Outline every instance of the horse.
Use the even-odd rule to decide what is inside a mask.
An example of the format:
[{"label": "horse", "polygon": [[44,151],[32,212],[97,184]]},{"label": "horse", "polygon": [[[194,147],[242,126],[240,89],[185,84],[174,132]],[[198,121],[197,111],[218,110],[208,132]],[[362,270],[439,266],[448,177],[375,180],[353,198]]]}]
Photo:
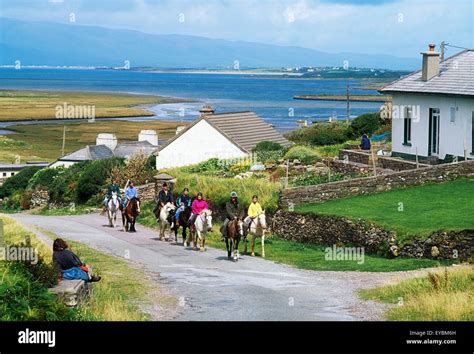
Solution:
[{"label": "horse", "polygon": [[109,222],[109,226],[115,228],[116,224],[116,214],[120,207],[120,204],[118,200],[118,197],[116,192],[112,192],[112,196],[108,202],[107,205],[107,214]]},{"label": "horse", "polygon": [[205,209],[198,215],[194,223],[190,228],[190,234],[193,241],[193,245],[194,249],[198,249],[197,245],[198,239],[200,242],[200,250],[201,252],[205,251],[205,245],[206,233],[212,229],[212,211]]},{"label": "horse", "polygon": [[128,232],[136,232],[135,225],[136,219],[137,217],[140,213],[140,199],[135,197],[128,201],[128,202],[124,210],[122,207],[122,216],[123,230]]},{"label": "horse", "polygon": [[[159,240],[166,239],[165,235],[165,231],[167,226],[172,226],[172,222],[176,208],[176,206],[169,202],[164,205],[164,206],[160,208],[159,215],[160,231],[159,236]],[[169,240],[171,239],[170,237]]]},{"label": "horse", "polygon": [[[248,229],[248,233],[252,236],[251,243],[251,256],[255,256],[254,250],[256,237],[261,237],[262,238],[261,242],[262,246],[262,257],[265,258],[265,252],[264,248],[265,234],[267,227],[266,219],[264,210],[257,215],[257,217],[250,219],[250,224]],[[248,243],[244,242],[244,253],[247,253],[247,244]]]},{"label": "horse", "polygon": [[[232,251],[234,251],[233,261],[237,262],[240,256],[238,249],[239,243],[241,238],[244,237],[244,222],[239,218],[229,221],[227,225],[227,236],[225,239],[226,247],[228,255],[228,259],[230,260]],[[230,243],[228,242],[230,238]]]},{"label": "horse", "polygon": [[182,227],[183,246],[189,245],[189,240],[187,240],[187,229],[189,228],[188,221],[192,213],[191,208],[192,207],[185,207],[185,209],[181,212],[179,216],[179,220],[176,220],[176,214],[174,215],[172,220],[175,224],[174,228],[172,229],[175,233],[175,237],[176,243],[178,239],[178,235],[179,227]]}]

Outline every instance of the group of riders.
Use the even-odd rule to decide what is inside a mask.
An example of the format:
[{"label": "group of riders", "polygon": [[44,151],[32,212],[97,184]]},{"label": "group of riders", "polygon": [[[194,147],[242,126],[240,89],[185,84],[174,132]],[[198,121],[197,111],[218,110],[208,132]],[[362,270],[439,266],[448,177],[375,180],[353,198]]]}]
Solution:
[{"label": "group of riders", "polygon": [[[192,227],[198,215],[205,210],[209,210],[209,206],[202,192],[198,192],[195,198],[190,197],[189,188],[184,188],[181,194],[174,200],[173,194],[169,189],[168,184],[165,182],[162,187],[156,198],[156,206],[154,210],[154,214],[159,214],[160,209],[169,203],[176,207],[173,220],[170,225],[172,229],[180,226],[180,216],[188,207],[191,211],[189,219],[185,221],[188,227]],[[251,222],[264,211],[258,200],[258,196],[254,194],[247,211],[247,217],[242,205],[239,201],[237,193],[232,191],[225,207],[225,212],[226,216],[221,231],[223,240],[227,237],[228,225],[230,221],[239,219],[243,221],[247,228],[250,227]],[[129,201],[139,197],[138,192],[134,185],[133,181],[128,181],[124,193],[124,197],[121,198],[120,188],[114,179],[107,188],[107,192],[102,203],[106,209],[109,201],[115,193],[117,195],[121,208],[125,210]]]}]

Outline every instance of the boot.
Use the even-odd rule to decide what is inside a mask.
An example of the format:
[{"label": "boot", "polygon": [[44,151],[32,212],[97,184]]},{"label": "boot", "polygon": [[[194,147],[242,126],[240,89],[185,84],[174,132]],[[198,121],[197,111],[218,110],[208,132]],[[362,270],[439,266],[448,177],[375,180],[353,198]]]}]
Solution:
[{"label": "boot", "polygon": [[92,275],[90,281],[91,282],[99,282],[101,280],[101,276],[96,275]]}]

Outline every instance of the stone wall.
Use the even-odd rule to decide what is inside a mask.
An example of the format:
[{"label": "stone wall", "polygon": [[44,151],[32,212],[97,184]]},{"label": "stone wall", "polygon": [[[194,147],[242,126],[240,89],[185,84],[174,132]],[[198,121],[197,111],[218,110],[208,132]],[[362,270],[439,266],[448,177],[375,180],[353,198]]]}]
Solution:
[{"label": "stone wall", "polygon": [[139,197],[141,201],[147,201],[147,202],[156,200],[155,199],[156,191],[154,182],[143,185],[137,186],[136,187]]},{"label": "stone wall", "polygon": [[[377,165],[385,169],[390,169],[396,171],[401,171],[414,169],[418,168],[416,162],[401,159],[397,158],[382,156],[377,156]],[[418,166],[420,168],[430,167],[430,165],[426,164],[419,163]]]},{"label": "stone wall", "polygon": [[322,184],[311,186],[287,188],[280,193],[279,204],[279,208],[287,208],[290,204],[319,203],[329,200],[386,191],[397,188],[409,186],[422,185],[428,182],[438,183],[455,179],[461,176],[465,176],[474,175],[474,160],[470,160],[457,163],[439,165],[412,170],[397,172],[390,174],[371,177],[359,178],[343,181]]},{"label": "stone wall", "polygon": [[343,149],[345,150],[340,150],[339,155],[339,159],[368,165],[372,165],[372,157],[370,152],[366,152],[361,150],[351,150]]},{"label": "stone wall", "polygon": [[30,203],[30,208],[44,207],[48,205],[49,199],[48,191],[46,190],[40,190],[36,191],[33,191],[31,196]]},{"label": "stone wall", "polygon": [[387,251],[390,245],[394,244],[394,233],[385,230],[379,227],[374,224],[356,221],[352,221],[346,218],[335,216],[330,216],[315,214],[301,214],[279,210],[273,215],[272,231],[283,239],[305,243],[312,243],[330,246],[335,245],[351,245],[365,247],[367,252],[374,253]]},{"label": "stone wall", "polygon": [[273,216],[272,225],[272,231],[280,237],[284,239],[304,243],[317,244],[327,246],[335,246],[364,247],[365,253],[378,254],[393,257],[399,256],[404,257],[439,259],[457,259],[464,261],[472,259],[474,252],[474,230],[467,230],[455,232],[435,232],[426,239],[416,238],[410,244],[398,245],[396,232],[386,230],[372,223],[362,220],[355,221],[344,217],[313,214],[302,214],[280,210]]}]

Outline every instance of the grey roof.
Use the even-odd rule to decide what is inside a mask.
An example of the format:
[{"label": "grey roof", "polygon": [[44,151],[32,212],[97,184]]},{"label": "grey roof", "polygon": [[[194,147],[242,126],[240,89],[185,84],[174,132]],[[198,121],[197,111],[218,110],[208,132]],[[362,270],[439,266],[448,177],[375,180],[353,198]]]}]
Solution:
[{"label": "grey roof", "polygon": [[149,141],[140,141],[138,142],[126,142],[118,144],[114,150],[114,155],[118,157],[123,157],[127,158],[137,154],[142,153],[149,156],[157,151],[157,146],[152,145]]},{"label": "grey roof", "polygon": [[156,175],[155,174],[154,179],[161,180],[172,180],[176,178],[168,174],[164,173],[161,173]]},{"label": "grey roof", "polygon": [[217,130],[226,137],[243,151],[249,153],[260,141],[272,141],[280,144],[284,146],[289,146],[292,144],[261,118],[253,112],[249,111],[241,112],[218,113],[212,114],[204,114],[192,124],[188,126],[172,138],[167,143],[162,149],[184,134],[195,125],[202,120],[206,121]]},{"label": "grey roof", "polygon": [[59,159],[61,161],[74,161],[78,162],[80,161],[97,160],[109,158],[114,157],[113,151],[108,147],[104,145],[93,145],[91,146],[87,146],[84,148],[76,151],[70,154],[64,156]]},{"label": "grey roof", "polygon": [[421,78],[421,70],[413,73],[389,84],[378,92],[385,93],[405,92],[414,93],[441,94],[465,96],[470,97],[474,97],[474,49],[467,49],[447,59],[440,63],[440,74],[425,82]]},{"label": "grey roof", "polygon": [[44,167],[48,166],[48,163],[44,162],[40,163],[36,163],[18,164],[8,164],[0,163],[0,171],[18,171],[23,169],[27,167],[36,167],[34,166],[40,167]]}]

